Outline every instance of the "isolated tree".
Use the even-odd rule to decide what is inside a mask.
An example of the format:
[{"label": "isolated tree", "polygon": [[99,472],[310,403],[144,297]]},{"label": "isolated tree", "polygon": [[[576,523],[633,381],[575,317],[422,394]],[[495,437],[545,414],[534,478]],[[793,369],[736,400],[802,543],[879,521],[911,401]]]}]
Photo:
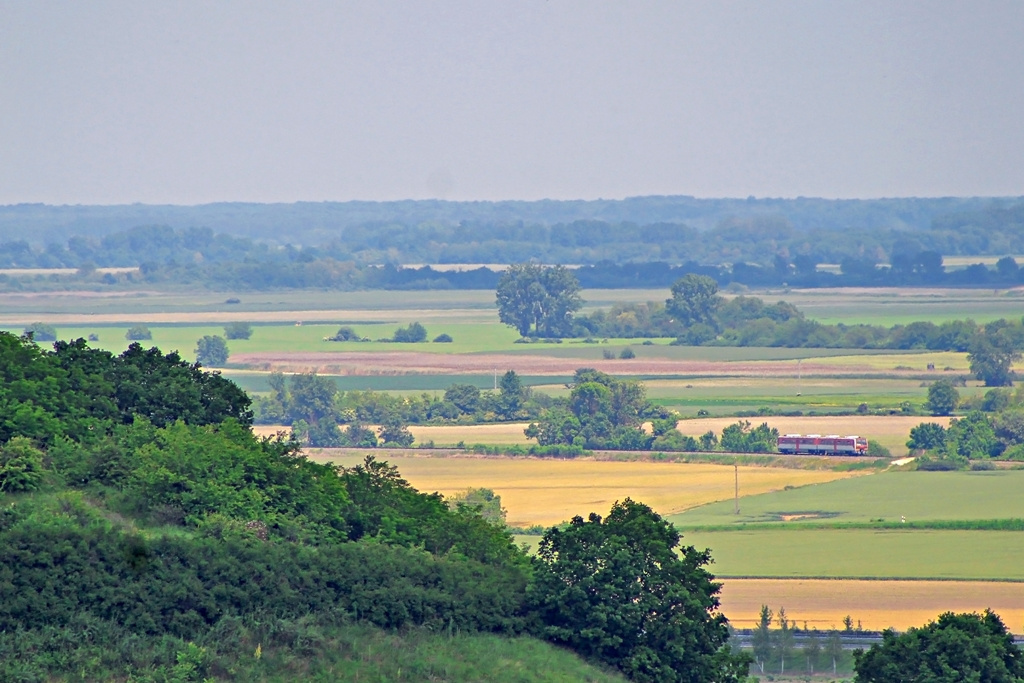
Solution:
[{"label": "isolated tree", "polygon": [[779,626],[778,633],[775,639],[775,646],[778,654],[780,665],[780,674],[785,674],[786,661],[792,653],[794,646],[794,637],[792,627],[792,622],[789,621],[784,608],[780,608],[778,615],[778,622]]},{"label": "isolated tree", "polygon": [[666,310],[684,327],[700,324],[717,329],[716,313],[723,300],[718,294],[718,284],[712,277],[689,273],[678,280],[671,286],[672,298],[666,300]]},{"label": "isolated tree", "polygon": [[984,614],[957,614],[946,612],[922,628],[912,628],[900,635],[890,629],[883,632],[883,643],[872,645],[868,651],[855,651],[854,656],[856,676],[855,683],[889,683],[893,681],[926,681],[930,683],[959,683],[965,681],[993,683],[1018,683],[1024,679],[1024,653],[1013,643],[1013,637],[996,614],[986,609]]},{"label": "isolated tree", "polygon": [[57,337],[57,332],[54,326],[45,323],[37,322],[31,324],[24,329],[24,335],[30,337],[36,342],[49,341],[55,341]]},{"label": "isolated tree", "polygon": [[501,378],[499,382],[499,393],[496,399],[496,413],[501,417],[508,420],[515,419],[522,408],[526,393],[519,375],[512,370],[508,370]]},{"label": "isolated tree", "polygon": [[724,682],[745,680],[749,659],[728,649],[728,621],[719,611],[718,586],[705,567],[710,561],[709,552],[679,546],[680,533],[648,507],[628,499],[615,503],[606,519],[592,512],[587,520],[575,516],[566,528],[553,527],[544,534],[535,560],[534,581],[526,597],[544,638],[569,647],[584,656],[621,669],[632,681],[665,683],[682,682]]},{"label": "isolated tree", "polygon": [[252,334],[252,326],[246,322],[231,322],[226,325],[224,329],[226,340],[235,340],[237,339],[246,340],[250,338]]},{"label": "isolated tree", "polygon": [[229,352],[228,347],[224,338],[216,335],[206,335],[198,340],[196,349],[195,351],[197,362],[203,365],[217,367],[225,365],[229,356]]},{"label": "isolated tree", "polygon": [[946,379],[942,379],[935,382],[929,387],[926,404],[931,414],[935,416],[948,416],[955,410],[959,403],[959,393],[950,380]]},{"label": "isolated tree", "polygon": [[821,656],[822,648],[817,629],[808,634],[803,647],[803,652],[806,662],[808,674],[813,675],[815,666]]},{"label": "isolated tree", "polygon": [[139,325],[140,326],[134,326],[128,329],[125,335],[125,339],[131,341],[152,340],[152,335],[151,331],[148,327]]},{"label": "isolated tree", "polygon": [[496,291],[496,298],[500,321],[517,329],[524,338],[532,332],[538,336],[553,337],[567,336],[572,333],[573,314],[582,307],[582,300],[579,295],[580,287],[576,276],[569,270],[561,266],[548,267],[531,264],[516,264],[507,269],[500,277]]},{"label": "isolated tree", "polygon": [[834,629],[830,631],[825,643],[824,652],[828,659],[831,660],[833,671],[833,677],[837,674],[838,663],[842,659],[844,652],[842,638],[839,632]]},{"label": "isolated tree", "polygon": [[976,334],[971,341],[968,354],[969,367],[972,373],[987,386],[1011,386],[1013,377],[1011,370],[1012,364],[1021,359],[1020,344],[1014,329],[1008,326],[999,326],[995,323],[989,323],[983,331]]}]

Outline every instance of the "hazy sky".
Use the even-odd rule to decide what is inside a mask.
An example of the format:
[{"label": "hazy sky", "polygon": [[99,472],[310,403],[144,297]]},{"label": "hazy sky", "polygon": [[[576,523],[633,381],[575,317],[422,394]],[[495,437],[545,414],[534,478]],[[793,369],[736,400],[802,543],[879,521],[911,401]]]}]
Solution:
[{"label": "hazy sky", "polygon": [[607,198],[654,194],[856,197],[1024,194],[1024,1],[857,2],[619,2],[546,0],[365,2],[257,1],[140,2],[0,0],[0,203],[168,203],[425,198],[474,199]]}]

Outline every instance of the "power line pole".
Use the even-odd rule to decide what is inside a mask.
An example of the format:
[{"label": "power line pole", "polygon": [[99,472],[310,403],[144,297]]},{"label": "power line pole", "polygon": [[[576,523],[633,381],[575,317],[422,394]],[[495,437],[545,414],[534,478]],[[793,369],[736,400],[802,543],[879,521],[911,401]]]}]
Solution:
[{"label": "power line pole", "polygon": [[734,504],[734,514],[738,515],[740,511],[739,507],[738,498],[738,492],[739,488],[738,483],[738,464],[734,464],[735,485]]}]

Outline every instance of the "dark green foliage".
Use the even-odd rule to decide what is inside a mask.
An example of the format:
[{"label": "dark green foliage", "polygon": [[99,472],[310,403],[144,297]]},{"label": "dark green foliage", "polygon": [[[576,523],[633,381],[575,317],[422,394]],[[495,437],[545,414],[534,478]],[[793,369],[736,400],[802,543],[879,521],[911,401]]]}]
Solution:
[{"label": "dark green foliage", "polygon": [[0,494],[35,490],[41,483],[44,475],[43,458],[43,453],[33,446],[30,440],[22,436],[13,438],[0,448]]},{"label": "dark green foliage", "polygon": [[453,338],[447,333],[442,333],[433,339],[433,343],[449,343],[453,342]]},{"label": "dark green foliage", "polygon": [[473,510],[484,519],[494,524],[504,525],[506,517],[506,511],[501,505],[501,497],[490,488],[469,488],[463,493],[452,496],[448,501],[450,506],[464,505]]},{"label": "dark green foliage", "polygon": [[228,347],[224,338],[217,335],[205,335],[198,340],[195,352],[197,362],[203,365],[216,367],[220,367],[226,364],[229,356],[229,352]]},{"label": "dark green foliage", "polygon": [[909,450],[940,450],[944,449],[946,441],[946,430],[942,425],[935,423],[921,423],[911,429],[909,435],[910,437],[906,444]]},{"label": "dark green foliage", "polygon": [[63,435],[84,443],[110,433],[116,423],[128,424],[142,416],[158,427],[180,419],[190,424],[211,424],[232,417],[245,424],[251,423],[248,396],[232,382],[182,361],[175,353],[164,355],[157,349],[144,350],[139,344],[133,344],[120,356],[89,348],[84,340],[55,343],[53,352],[46,352],[24,338],[0,332],[0,444],[15,436],[25,436],[45,445]]},{"label": "dark green foliage", "polygon": [[338,329],[335,335],[326,338],[325,341],[342,342],[358,342],[369,341],[368,339],[361,337],[350,326],[343,326]]},{"label": "dark green foliage", "polygon": [[425,342],[427,338],[427,332],[424,326],[418,322],[414,322],[405,327],[401,327],[393,333],[392,341],[403,343],[418,343]]},{"label": "dark green foliage", "polygon": [[1013,378],[1010,366],[1021,358],[1021,350],[1024,346],[1024,327],[1019,323],[1011,324],[1002,319],[985,325],[983,330],[974,335],[971,341],[968,356],[971,372],[987,386],[1010,386]]},{"label": "dark green foliage", "polygon": [[619,355],[619,359],[631,359],[635,358],[636,354],[631,347],[626,347],[622,349]]},{"label": "dark green foliage", "polygon": [[654,439],[640,428],[645,419],[663,416],[661,412],[648,401],[642,384],[632,380],[622,380],[592,369],[583,368],[576,371],[568,400],[544,413],[541,420],[530,425],[525,432],[528,438],[536,438],[539,445],[572,444],[590,448],[629,450],[647,450]]},{"label": "dark green foliage", "polygon": [[518,330],[523,338],[533,334],[544,337],[562,337],[571,335],[573,327],[573,314],[582,306],[579,283],[574,274],[562,266],[549,267],[521,263],[510,266],[499,278],[496,290],[496,297],[500,321]]},{"label": "dark green foliage", "polygon": [[131,341],[152,340],[152,333],[148,327],[139,325],[129,328],[125,334],[125,339]]},{"label": "dark green foliage", "polygon": [[772,452],[776,451],[779,434],[777,429],[768,427],[767,423],[763,423],[758,427],[751,429],[751,423],[745,420],[741,420],[724,428],[721,437],[719,444],[722,450],[729,452],[762,453]]},{"label": "dark green foliage", "polygon": [[928,389],[927,406],[931,414],[935,416],[946,416],[951,414],[956,408],[959,403],[959,393],[953,385],[951,381],[947,379],[942,379],[933,383]]},{"label": "dark green foliage", "polygon": [[228,340],[245,340],[250,339],[253,331],[251,325],[246,322],[231,322],[224,327],[224,337]]},{"label": "dark green foliage", "polygon": [[726,645],[728,634],[725,617],[718,613],[718,585],[704,568],[710,560],[708,553],[679,545],[680,534],[647,506],[628,500],[615,504],[606,519],[592,513],[587,521],[577,515],[565,529],[552,528],[546,532],[538,550],[529,600],[536,619],[535,630],[545,638],[565,645],[587,657],[620,668],[631,680],[647,682],[700,681],[744,681],[749,660],[745,656],[732,654]]},{"label": "dark green foliage", "polygon": [[671,285],[672,298],[666,300],[666,309],[685,329],[695,325],[704,325],[714,328],[717,324],[717,311],[723,300],[718,294],[718,283],[708,276],[689,273]]},{"label": "dark green foliage", "polygon": [[40,342],[51,341],[55,341],[57,337],[57,332],[55,327],[45,323],[38,322],[31,324],[24,329],[24,335],[30,337],[35,341]]},{"label": "dark green foliage", "polygon": [[969,459],[986,458],[996,456],[1001,452],[1002,446],[997,438],[990,418],[985,414],[979,411],[973,411],[965,417],[951,420],[946,436],[946,450],[949,455],[965,457]]},{"label": "dark green foliage", "polygon": [[1014,645],[1012,636],[996,614],[986,611],[983,615],[944,613],[934,622],[920,628],[912,628],[900,636],[890,629],[883,633],[883,642],[872,646],[867,652],[855,651],[856,683],[890,683],[894,681],[919,681],[931,683],[959,683],[963,681],[982,681],[988,683],[1018,683],[1024,680],[1024,653]]}]

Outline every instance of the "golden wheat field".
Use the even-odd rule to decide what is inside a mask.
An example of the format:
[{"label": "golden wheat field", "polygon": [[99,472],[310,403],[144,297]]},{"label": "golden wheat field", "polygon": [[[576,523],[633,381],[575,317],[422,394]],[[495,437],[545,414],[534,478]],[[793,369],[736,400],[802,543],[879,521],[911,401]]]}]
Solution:
[{"label": "golden wheat field", "polygon": [[[508,513],[508,523],[513,526],[549,525],[592,512],[606,514],[613,502],[629,497],[647,504],[662,514],[669,514],[711,502],[730,499],[734,496],[734,469],[730,466],[701,464],[597,461],[589,459],[562,460],[492,457],[405,457],[390,455],[387,460],[398,468],[403,477],[419,490],[450,495],[472,487],[492,488],[499,495]],[[752,467],[739,467],[740,496],[779,490],[787,486],[799,486],[826,482],[853,475],[839,472]],[[351,466],[361,461],[362,455],[342,454],[326,449],[310,454],[311,459]]]},{"label": "golden wheat field", "polygon": [[409,430],[415,438],[415,443],[420,444],[432,441],[439,446],[454,445],[461,441],[468,445],[478,444],[493,445],[516,444],[525,444],[530,443],[524,433],[527,423],[499,423],[497,424],[467,425],[410,425]]},{"label": "golden wheat field", "polygon": [[946,611],[963,612],[980,612],[988,608],[999,614],[1009,629],[1016,633],[1024,633],[1024,583],[939,581],[756,579],[724,579],[721,595],[722,611],[737,628],[748,628],[755,625],[762,605],[767,604],[775,613],[783,606],[788,617],[801,627],[806,623],[808,627],[822,629],[841,628],[844,616],[849,615],[866,629],[878,630],[890,627],[902,630],[912,626],[921,626]]}]

